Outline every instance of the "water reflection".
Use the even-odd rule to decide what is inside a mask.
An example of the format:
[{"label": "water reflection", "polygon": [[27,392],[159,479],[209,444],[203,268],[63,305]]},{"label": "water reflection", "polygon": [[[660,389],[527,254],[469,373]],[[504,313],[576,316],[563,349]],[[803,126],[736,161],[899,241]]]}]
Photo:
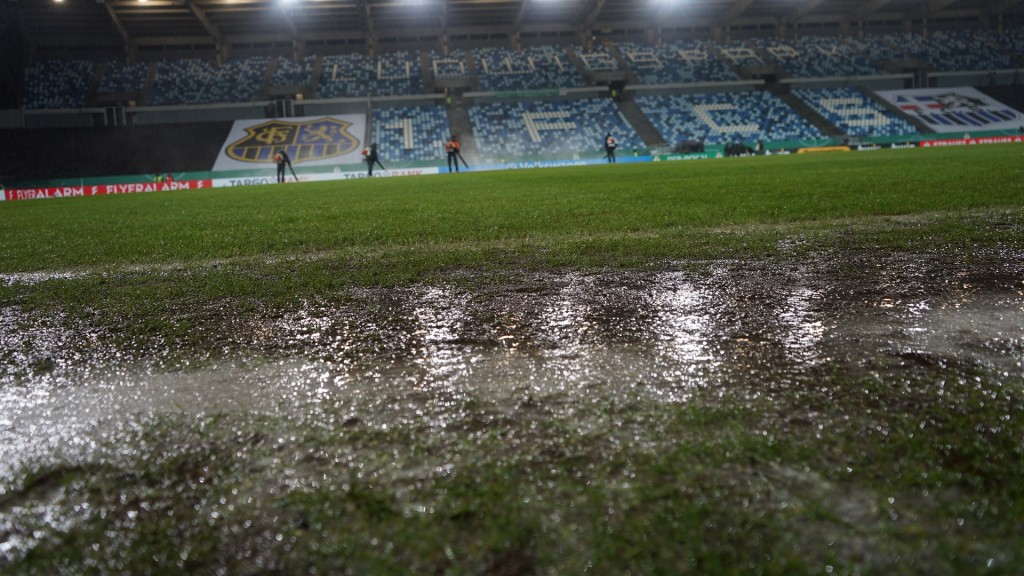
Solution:
[{"label": "water reflection", "polygon": [[[372,427],[485,428],[534,410],[553,418],[570,418],[579,407],[595,401],[627,403],[638,397],[686,403],[699,391],[737,387],[756,395],[767,382],[809,380],[825,365],[864,373],[903,369],[907,353],[998,370],[1015,378],[1024,373],[1024,305],[1010,269],[991,282],[969,270],[964,276],[937,274],[929,265],[891,266],[876,277],[872,268],[853,278],[836,273],[831,262],[784,267],[768,263],[710,263],[697,271],[549,273],[478,292],[442,285],[393,290],[354,290],[344,306],[302,301],[289,311],[231,320],[223,355],[162,361],[163,354],[128,353],[88,327],[67,328],[67,318],[36,318],[11,305],[0,309],[0,494],[10,488],[20,465],[87,460],[93,448],[156,414],[176,414],[185,419],[232,411],[290,417],[314,423],[323,407],[340,408],[345,417]],[[581,422],[580,426],[597,429],[613,422]]]}]

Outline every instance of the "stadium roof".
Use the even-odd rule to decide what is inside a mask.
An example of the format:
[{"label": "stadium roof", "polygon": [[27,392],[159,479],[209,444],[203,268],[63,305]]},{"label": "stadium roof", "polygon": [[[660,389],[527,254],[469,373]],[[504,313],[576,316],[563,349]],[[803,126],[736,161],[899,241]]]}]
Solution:
[{"label": "stadium roof", "polygon": [[994,27],[1005,17],[1019,22],[1024,12],[1024,0],[0,0],[17,7],[33,47],[128,47],[201,45],[222,48],[239,45],[266,46],[317,44],[361,44],[365,41],[460,38],[513,38],[519,35],[580,35],[622,32],[656,34],[663,30],[688,30],[709,35],[718,30],[728,36],[735,31],[766,31],[791,28],[854,30],[860,24],[869,29],[917,21]]}]

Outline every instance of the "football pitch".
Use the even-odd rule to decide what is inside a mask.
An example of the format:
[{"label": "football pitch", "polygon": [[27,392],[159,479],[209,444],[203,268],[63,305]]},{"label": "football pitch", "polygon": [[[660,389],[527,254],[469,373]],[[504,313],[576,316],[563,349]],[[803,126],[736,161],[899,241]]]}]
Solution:
[{"label": "football pitch", "polygon": [[1020,574],[1024,543],[1024,146],[995,145],[473,173],[0,203],[0,572],[15,574],[95,573],[472,574]]}]

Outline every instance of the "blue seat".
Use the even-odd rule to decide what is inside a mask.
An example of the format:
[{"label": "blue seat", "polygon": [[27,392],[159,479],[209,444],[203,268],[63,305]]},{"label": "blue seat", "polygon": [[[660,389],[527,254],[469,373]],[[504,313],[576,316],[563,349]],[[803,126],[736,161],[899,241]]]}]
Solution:
[{"label": "blue seat", "polygon": [[917,129],[903,118],[885,108],[852,86],[827,89],[795,89],[793,93],[832,124],[847,134],[853,136],[896,136],[916,133]]},{"label": "blue seat", "polygon": [[567,101],[526,101],[489,103],[471,107],[469,111],[478,148],[481,154],[494,160],[520,156],[543,156],[565,158],[576,155],[602,152],[605,134],[610,132],[615,136],[621,149],[643,148],[643,142],[619,111],[613,102],[607,99],[584,99]]},{"label": "blue seat", "polygon": [[633,42],[621,42],[616,45],[626,64],[642,84],[656,85],[660,84],[729,81],[739,80],[738,76],[723,62],[717,58],[709,47],[711,43],[694,41],[672,43],[654,46]]},{"label": "blue seat", "polygon": [[784,40],[773,38],[756,38],[751,40],[762,54],[766,54],[771,61],[795,77],[843,77],[881,74],[883,71],[861,52],[855,49],[841,38],[807,36],[796,40]]},{"label": "blue seat", "polygon": [[578,87],[586,84],[563,48],[555,46],[533,46],[520,51],[491,47],[474,49],[473,53],[481,88],[486,91],[507,91]]},{"label": "blue seat", "polygon": [[438,161],[444,159],[445,155],[443,145],[450,135],[446,109],[439,105],[387,108],[374,108],[371,117],[371,142],[378,143],[379,154],[383,162],[421,161]]},{"label": "blue seat", "polygon": [[689,141],[700,141],[710,145],[726,144],[738,142],[809,139],[823,138],[823,133],[801,117],[779,98],[769,92],[727,92],[680,95],[652,95],[637,97],[636,102],[664,139],[671,144]]},{"label": "blue seat", "polygon": [[375,59],[362,54],[331,55],[324,57],[319,80],[318,95],[323,98],[411,95],[424,93],[424,87],[418,51],[398,51],[392,53],[384,54]]},{"label": "blue seat", "polygon": [[139,63],[129,66],[119,61],[109,61],[106,70],[99,84],[98,93],[120,93],[139,92],[143,90],[148,69],[148,63]]},{"label": "blue seat", "polygon": [[89,61],[71,60],[49,60],[36,64],[26,70],[24,103],[26,108],[42,109],[81,108],[87,104],[89,84],[95,71],[95,64]]}]

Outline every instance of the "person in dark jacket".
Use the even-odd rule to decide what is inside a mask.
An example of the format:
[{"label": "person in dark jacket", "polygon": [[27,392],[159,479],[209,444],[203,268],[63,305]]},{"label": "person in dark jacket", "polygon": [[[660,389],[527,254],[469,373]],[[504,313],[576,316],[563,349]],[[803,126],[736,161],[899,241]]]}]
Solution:
[{"label": "person in dark jacket", "polygon": [[378,154],[377,143],[372,143],[369,149],[363,149],[363,155],[368,167],[368,176],[372,177],[374,164],[377,164],[382,170],[386,170],[382,163],[380,163]]},{"label": "person in dark jacket", "polygon": [[286,180],[286,166],[291,169],[290,159],[284,149],[279,149],[275,152],[274,159],[277,166],[277,179],[278,183],[284,183]]},{"label": "person in dark jacket", "polygon": [[617,142],[615,138],[610,134],[612,133],[607,133],[604,140],[604,145],[606,152],[606,156],[608,163],[616,163],[615,149],[617,148]]}]

